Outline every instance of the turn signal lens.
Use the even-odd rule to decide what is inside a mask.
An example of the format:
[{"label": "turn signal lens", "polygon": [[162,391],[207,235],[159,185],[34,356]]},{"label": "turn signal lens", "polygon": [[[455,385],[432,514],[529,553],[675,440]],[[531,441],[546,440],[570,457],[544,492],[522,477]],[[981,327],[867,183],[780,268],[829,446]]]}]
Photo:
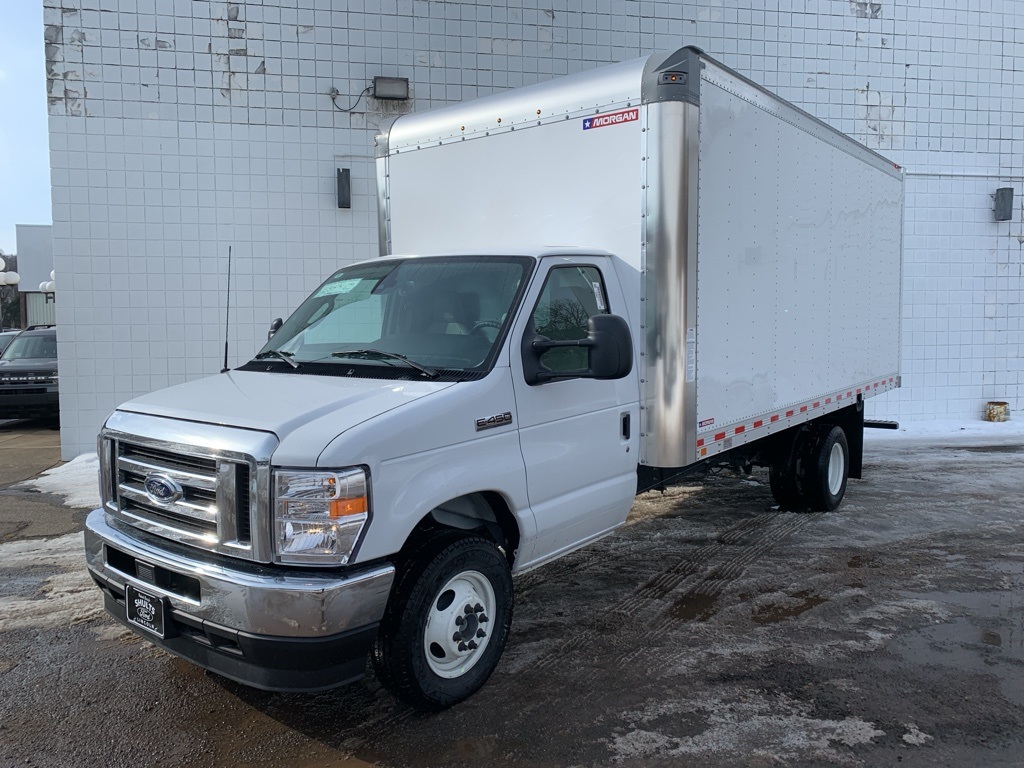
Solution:
[{"label": "turn signal lens", "polygon": [[357,498],[333,501],[330,505],[330,517],[335,518],[364,513],[367,511],[367,501],[365,496]]}]

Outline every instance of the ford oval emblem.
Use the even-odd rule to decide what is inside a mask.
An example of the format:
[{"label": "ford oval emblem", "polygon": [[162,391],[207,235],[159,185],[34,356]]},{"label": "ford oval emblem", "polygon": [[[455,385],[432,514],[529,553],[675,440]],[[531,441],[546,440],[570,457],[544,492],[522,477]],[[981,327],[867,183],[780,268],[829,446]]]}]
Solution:
[{"label": "ford oval emblem", "polygon": [[146,476],[144,486],[147,496],[153,501],[161,504],[171,504],[181,499],[184,494],[182,486],[173,479],[165,475],[154,474]]}]

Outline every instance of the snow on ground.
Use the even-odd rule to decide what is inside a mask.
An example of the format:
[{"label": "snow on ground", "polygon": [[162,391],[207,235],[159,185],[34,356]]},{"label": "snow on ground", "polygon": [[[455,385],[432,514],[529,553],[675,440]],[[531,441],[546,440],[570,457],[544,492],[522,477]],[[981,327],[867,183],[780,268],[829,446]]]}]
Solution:
[{"label": "snow on ground", "polygon": [[84,546],[82,533],[75,533],[55,538],[14,541],[0,544],[0,578],[9,581],[16,578],[25,585],[38,579],[38,585],[27,594],[0,595],[0,633],[17,629],[36,628],[59,628],[90,620],[102,615],[102,595],[92,582],[84,566]]},{"label": "snow on ground", "polygon": [[99,473],[98,456],[94,453],[85,453],[67,463],[45,472],[39,476],[19,484],[17,488],[30,488],[41,492],[63,496],[65,506],[76,508],[96,508],[100,507],[98,471]]},{"label": "snow on ground", "polygon": [[[22,629],[59,628],[90,620],[102,614],[102,598],[84,567],[84,545],[82,532],[53,538],[21,540],[0,543],[0,578],[9,584],[20,584],[22,588],[0,597],[0,632]],[[40,492],[62,496],[66,507],[93,509],[99,507],[98,459],[95,453],[82,455],[37,477],[16,485],[15,489],[32,489]]]},{"label": "snow on ground", "polygon": [[987,444],[997,444],[1024,440],[1024,418],[1018,421],[990,422],[980,420],[961,421],[945,420],[923,421],[901,421],[899,430],[865,429],[865,441],[893,441],[902,440],[920,442],[933,442],[943,444],[962,442],[969,442]]}]

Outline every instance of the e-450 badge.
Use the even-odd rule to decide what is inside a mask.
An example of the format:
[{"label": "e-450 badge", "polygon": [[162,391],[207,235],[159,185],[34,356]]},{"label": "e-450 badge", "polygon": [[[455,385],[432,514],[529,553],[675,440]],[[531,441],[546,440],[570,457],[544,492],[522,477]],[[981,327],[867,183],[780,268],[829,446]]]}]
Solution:
[{"label": "e-450 badge", "polygon": [[513,419],[511,412],[506,412],[501,414],[495,415],[488,418],[480,418],[475,421],[476,430],[479,431],[512,424]]}]

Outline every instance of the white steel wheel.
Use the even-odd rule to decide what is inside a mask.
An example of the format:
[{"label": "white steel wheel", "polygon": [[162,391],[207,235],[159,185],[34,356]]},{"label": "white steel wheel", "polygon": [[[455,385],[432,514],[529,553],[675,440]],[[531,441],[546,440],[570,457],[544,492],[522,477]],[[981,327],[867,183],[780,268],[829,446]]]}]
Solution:
[{"label": "white steel wheel", "polygon": [[832,511],[838,508],[845,494],[848,476],[849,460],[849,447],[844,431],[840,426],[820,425],[815,428],[805,450],[801,465],[800,485],[803,491],[807,506],[812,511]]},{"label": "white steel wheel", "polygon": [[490,640],[490,623],[494,613],[495,599],[494,591],[488,579],[477,571],[464,571],[451,578],[438,592],[429,611],[424,631],[423,647],[428,666],[438,676],[449,679],[463,675],[473,668],[484,655]]},{"label": "white steel wheel", "polygon": [[507,640],[513,613],[513,587],[509,563],[494,541],[451,530],[431,533],[405,550],[398,566],[398,574],[370,656],[379,681],[399,698],[421,710],[438,710],[463,700],[482,687],[496,667]]},{"label": "white steel wheel", "polygon": [[831,495],[835,496],[840,492],[846,479],[846,457],[842,446],[836,441],[832,446],[829,456],[828,469],[828,488]]}]

